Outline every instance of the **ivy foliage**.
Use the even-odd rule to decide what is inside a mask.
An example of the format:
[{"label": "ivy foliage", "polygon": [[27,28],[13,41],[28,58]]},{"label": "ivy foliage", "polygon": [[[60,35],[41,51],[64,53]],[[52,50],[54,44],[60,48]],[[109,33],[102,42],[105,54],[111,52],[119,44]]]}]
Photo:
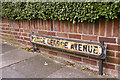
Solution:
[{"label": "ivy foliage", "polygon": [[112,19],[119,18],[120,16],[120,2],[3,2],[2,5],[2,17],[4,17],[13,20],[26,20],[37,19],[41,19],[48,20],[46,19],[59,20],[63,20],[72,21],[73,23],[77,22],[81,22],[86,21],[94,22],[99,19]]}]

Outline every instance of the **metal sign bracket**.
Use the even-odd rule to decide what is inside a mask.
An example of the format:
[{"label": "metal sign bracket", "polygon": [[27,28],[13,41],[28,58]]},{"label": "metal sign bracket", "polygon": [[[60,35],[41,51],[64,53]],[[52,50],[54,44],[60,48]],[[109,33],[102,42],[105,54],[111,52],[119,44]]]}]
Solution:
[{"label": "metal sign bracket", "polygon": [[[105,49],[103,54],[104,54],[102,58],[99,59],[99,75],[103,75],[103,61],[106,57],[107,46],[105,46]],[[104,45],[104,42],[103,41],[99,42],[103,45]]]}]

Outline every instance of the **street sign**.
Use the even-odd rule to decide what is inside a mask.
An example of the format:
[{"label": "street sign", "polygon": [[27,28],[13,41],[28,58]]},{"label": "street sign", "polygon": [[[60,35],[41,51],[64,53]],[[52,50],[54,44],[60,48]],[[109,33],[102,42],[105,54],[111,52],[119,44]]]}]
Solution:
[{"label": "street sign", "polygon": [[91,56],[98,58],[103,58],[101,59],[105,58],[104,52],[105,48],[101,43],[92,42],[84,41],[77,40],[67,39],[55,37],[41,35],[35,34],[30,34],[30,42],[34,44],[37,44],[53,48],[62,50],[77,53],[75,54],[80,54],[84,55]]}]

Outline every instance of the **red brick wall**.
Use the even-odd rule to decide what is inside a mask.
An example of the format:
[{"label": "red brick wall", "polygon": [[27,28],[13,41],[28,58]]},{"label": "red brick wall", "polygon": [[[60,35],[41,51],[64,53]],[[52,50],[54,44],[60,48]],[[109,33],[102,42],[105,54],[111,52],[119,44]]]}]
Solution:
[{"label": "red brick wall", "polygon": [[[5,19],[3,19],[2,21],[2,25],[0,22],[0,26],[2,30],[0,34],[0,35],[11,38],[12,39],[24,44],[30,44],[29,39],[29,34],[33,32],[33,31],[38,34],[52,36],[54,36],[66,38],[79,40],[90,41],[98,42],[100,41],[104,41],[107,46],[107,57],[104,61],[104,68],[116,70],[116,71],[119,70],[120,72],[120,60],[119,62],[120,56],[120,52],[117,51],[120,51],[120,45],[117,45],[120,43],[120,39],[118,39],[120,27],[120,23],[118,19],[114,20],[110,20],[106,21],[105,20],[101,21],[97,21],[96,23],[92,23],[88,22],[80,23],[73,24],[67,21],[61,21],[53,20],[55,21],[49,20],[36,20],[26,21],[28,20],[20,21],[12,21]],[[99,60],[95,58],[91,57],[80,56],[76,57],[74,55],[72,56],[68,54],[60,54],[54,50],[50,51],[46,51],[50,54],[56,55],[57,56],[61,55],[70,59],[75,60],[97,66],[99,65]],[[72,52],[71,54],[73,54]]]}]

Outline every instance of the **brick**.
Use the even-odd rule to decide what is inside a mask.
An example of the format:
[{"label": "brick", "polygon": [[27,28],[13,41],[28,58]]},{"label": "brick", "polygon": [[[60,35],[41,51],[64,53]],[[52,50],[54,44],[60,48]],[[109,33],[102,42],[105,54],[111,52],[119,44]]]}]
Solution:
[{"label": "brick", "polygon": [[5,24],[0,24],[0,26],[5,27],[9,27],[9,25]]},{"label": "brick", "polygon": [[93,34],[93,23],[89,22],[89,34]]},{"label": "brick", "polygon": [[0,20],[0,23],[2,23],[2,17]]},{"label": "brick", "polygon": [[[84,57],[85,58],[89,58],[89,56],[80,54],[77,54],[73,53],[74,54],[78,56]],[[72,55],[72,51],[71,53]]]},{"label": "brick", "polygon": [[60,33],[60,21],[57,21],[58,25],[58,30]]},{"label": "brick", "polygon": [[5,31],[5,33],[8,33],[8,31]]},{"label": "brick", "polygon": [[69,55],[67,54],[58,54],[58,56],[66,58],[69,58]]},{"label": "brick", "polygon": [[77,33],[77,23],[75,23],[74,26],[74,33]]},{"label": "brick", "polygon": [[115,68],[119,71],[120,71],[120,67],[119,65]]},{"label": "brick", "polygon": [[31,31],[28,29],[24,29],[25,34],[26,33],[29,33]]},{"label": "brick", "polygon": [[14,25],[14,21],[9,21],[10,27],[12,27],[13,29]]},{"label": "brick", "polygon": [[105,20],[103,20],[102,22],[101,20],[100,27],[100,35],[103,36],[105,35]]},{"label": "brick", "polygon": [[36,24],[38,30],[40,27],[40,19],[37,20],[37,26]]},{"label": "brick", "polygon": [[29,25],[30,29],[34,29],[35,27],[35,21],[33,20],[30,21],[30,27]]},{"label": "brick", "polygon": [[45,20],[45,30],[49,29],[48,28],[47,24],[47,20]]},{"label": "brick", "polygon": [[34,32],[36,35],[38,32],[38,30],[33,30],[28,32],[30,32],[30,33]]},{"label": "brick", "polygon": [[81,35],[73,34],[69,34],[69,38],[81,39]]},{"label": "brick", "polygon": [[82,33],[82,23],[78,23],[78,33]]},{"label": "brick", "polygon": [[109,50],[119,51],[119,48],[118,47],[120,46],[116,45],[112,45],[108,44],[107,47],[108,51]]},{"label": "brick", "polygon": [[8,31],[8,34],[12,34],[12,32]]},{"label": "brick", "polygon": [[19,31],[19,29],[15,29],[15,31]]},{"label": "brick", "polygon": [[99,21],[97,21],[95,22],[94,31],[94,35],[99,35]]},{"label": "brick", "polygon": [[52,51],[49,51],[49,55],[50,54],[57,56],[57,53]]},{"label": "brick", "polygon": [[106,60],[106,62],[118,64],[120,64],[119,59],[115,58],[108,57],[104,60]]},{"label": "brick", "polygon": [[64,22],[62,21],[61,20],[60,24],[62,32],[64,32]]},{"label": "brick", "polygon": [[8,33],[6,31],[2,31],[4,33]]},{"label": "brick", "polygon": [[23,28],[23,21],[19,21],[19,28]]},{"label": "brick", "polygon": [[69,54],[73,54],[74,56],[74,54],[78,56],[79,56],[86,58],[90,58],[88,56],[80,54],[76,54],[72,52]]},{"label": "brick", "polygon": [[64,32],[69,32],[68,21],[65,21],[64,24]]},{"label": "brick", "polygon": [[13,35],[18,35],[18,33],[17,32],[13,32]]},{"label": "brick", "polygon": [[84,22],[83,31],[84,34],[88,34],[88,22]]},{"label": "brick", "polygon": [[70,59],[78,61],[81,61],[81,58],[79,57],[70,56]]},{"label": "brick", "polygon": [[115,52],[107,51],[107,56],[113,56],[114,57],[115,56]]},{"label": "brick", "polygon": [[43,30],[46,30],[46,22],[47,21],[43,20]]},{"label": "brick", "polygon": [[103,67],[111,69],[115,69],[115,65],[110,64],[106,63],[103,63]]},{"label": "brick", "polygon": [[55,36],[55,32],[48,32],[47,35],[51,36]]},{"label": "brick", "polygon": [[44,29],[47,30],[46,20],[44,20]]},{"label": "brick", "polygon": [[57,31],[57,27],[58,29],[57,24],[56,20],[53,20],[53,31]]},{"label": "brick", "polygon": [[18,42],[23,43],[23,40],[17,40]]},{"label": "brick", "polygon": [[90,36],[84,35],[82,36],[83,40],[96,41],[97,41],[97,36]]},{"label": "brick", "polygon": [[44,30],[44,20],[42,20],[42,30]]},{"label": "brick", "polygon": [[29,21],[28,20],[24,20],[23,23],[23,28],[28,29],[29,27]]},{"label": "brick", "polygon": [[40,29],[44,30],[44,20],[41,20],[42,24],[42,28]]},{"label": "brick", "polygon": [[38,20],[34,20],[35,25],[34,28],[35,29],[37,29],[37,24],[38,26],[37,21]]},{"label": "brick", "polygon": [[99,60],[99,58],[89,56],[90,59]]},{"label": "brick", "polygon": [[24,39],[29,41],[30,39],[31,38],[24,37]]},{"label": "brick", "polygon": [[91,60],[84,58],[83,57],[83,62],[88,63],[93,65],[97,65],[97,61]]},{"label": "brick", "polygon": [[6,30],[6,28],[2,27],[2,30]]},{"label": "brick", "polygon": [[46,29],[48,32],[48,28],[51,29],[47,26],[49,26],[49,22],[50,21],[46,20]]},{"label": "brick", "polygon": [[22,36],[28,36],[28,34],[26,33],[22,33]]},{"label": "brick", "polygon": [[112,34],[112,20],[108,20],[110,21],[107,21],[107,27],[106,36],[111,36]]},{"label": "brick", "polygon": [[20,39],[23,39],[23,37],[20,37]]},{"label": "brick", "polygon": [[118,39],[118,44],[120,44],[120,39]]},{"label": "brick", "polygon": [[23,29],[20,29],[20,32],[23,32]]},{"label": "brick", "polygon": [[15,31],[15,28],[10,28],[10,31]]},{"label": "brick", "polygon": [[42,28],[42,21],[43,20],[39,19],[39,30],[43,29]]},{"label": "brick", "polygon": [[8,19],[6,18],[2,18],[2,23],[8,23]]},{"label": "brick", "polygon": [[7,34],[4,34],[4,36],[9,37]]},{"label": "brick", "polygon": [[53,23],[53,29],[54,31],[58,31],[58,24],[57,20],[54,20]]},{"label": "brick", "polygon": [[47,35],[47,31],[38,31],[39,34],[43,35]]},{"label": "brick", "polygon": [[29,46],[33,46],[33,45],[30,41],[28,44]]},{"label": "brick", "polygon": [[4,36],[4,35],[1,31],[0,35]]},{"label": "brick", "polygon": [[39,20],[37,20],[39,19],[35,20],[35,29],[38,29],[39,24]]},{"label": "brick", "polygon": [[27,42],[26,41],[27,45],[32,45],[32,43],[31,42]]},{"label": "brick", "polygon": [[42,52],[49,52],[45,49],[41,49]]},{"label": "brick", "polygon": [[15,36],[15,38],[19,38],[19,36]]},{"label": "brick", "polygon": [[53,23],[53,30],[55,31],[59,31],[60,33],[60,21],[56,20],[54,20]]},{"label": "brick", "polygon": [[54,21],[50,20],[50,28],[52,32],[53,30],[53,22]]},{"label": "brick", "polygon": [[99,41],[102,41],[110,43],[116,43],[116,39],[115,38],[111,38],[99,37]]},{"label": "brick", "polygon": [[70,32],[74,32],[73,27],[73,23],[70,23]]},{"label": "brick", "polygon": [[119,20],[117,19],[115,20],[114,21],[114,25],[113,32],[113,36],[118,37],[119,35]]},{"label": "brick", "polygon": [[27,40],[26,42],[25,40],[21,43],[26,44],[27,44]]},{"label": "brick", "polygon": [[9,31],[6,31],[7,34]]},{"label": "brick", "polygon": [[120,58],[120,53],[117,52],[116,55],[116,57]]},{"label": "brick", "polygon": [[67,34],[65,33],[58,33],[55,35],[59,37],[63,37],[67,38]]},{"label": "brick", "polygon": [[9,28],[5,28],[5,30],[9,30]]},{"label": "brick", "polygon": [[19,28],[19,21],[14,21],[15,23],[15,28]]},{"label": "brick", "polygon": [[21,36],[21,33],[19,31],[18,35]]}]

